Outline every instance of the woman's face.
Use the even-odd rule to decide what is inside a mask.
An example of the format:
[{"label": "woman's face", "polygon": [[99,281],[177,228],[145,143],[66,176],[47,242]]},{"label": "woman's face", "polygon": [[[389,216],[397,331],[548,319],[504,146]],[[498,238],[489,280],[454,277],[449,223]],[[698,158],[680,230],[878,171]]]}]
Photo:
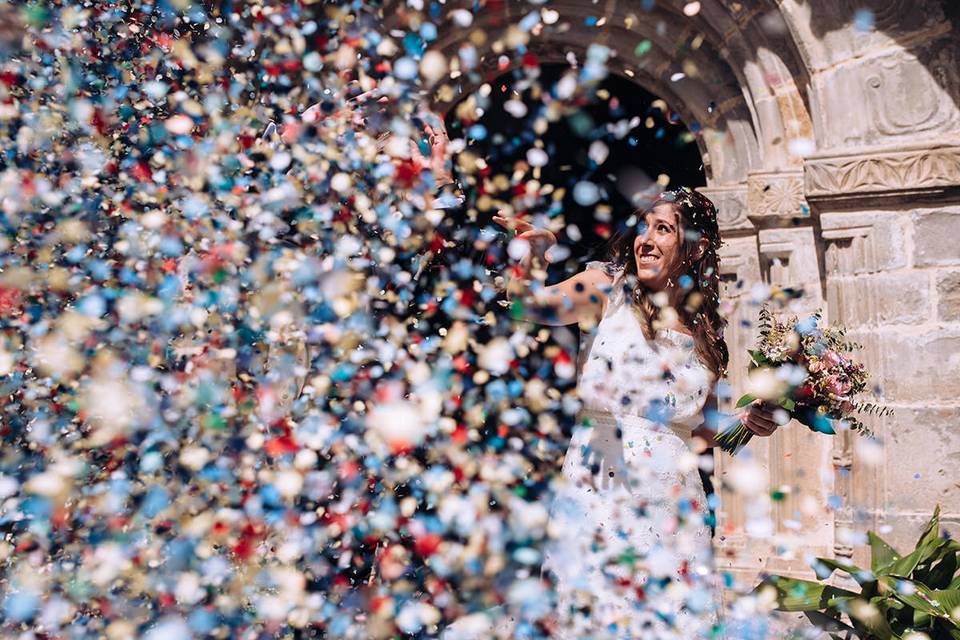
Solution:
[{"label": "woman's face", "polygon": [[682,245],[683,231],[680,218],[673,206],[667,203],[663,203],[656,206],[639,225],[633,248],[639,282],[652,290],[663,290],[671,279],[675,282],[677,277],[681,275],[683,258]]}]

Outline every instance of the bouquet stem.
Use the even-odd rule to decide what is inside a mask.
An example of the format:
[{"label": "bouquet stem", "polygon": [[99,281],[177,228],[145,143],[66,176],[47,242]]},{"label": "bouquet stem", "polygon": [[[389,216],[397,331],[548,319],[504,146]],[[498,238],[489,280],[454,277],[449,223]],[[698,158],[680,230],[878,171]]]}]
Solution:
[{"label": "bouquet stem", "polygon": [[722,451],[735,455],[750,441],[754,434],[745,427],[742,421],[738,421],[736,424],[720,433],[715,437],[715,441],[720,447]]}]

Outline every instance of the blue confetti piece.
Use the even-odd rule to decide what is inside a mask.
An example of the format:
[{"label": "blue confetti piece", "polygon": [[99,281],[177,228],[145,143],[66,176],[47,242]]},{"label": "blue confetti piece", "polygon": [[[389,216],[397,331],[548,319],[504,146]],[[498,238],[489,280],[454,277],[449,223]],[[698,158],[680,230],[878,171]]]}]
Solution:
[{"label": "blue confetti piece", "polygon": [[859,8],[854,15],[854,25],[856,30],[861,33],[869,32],[874,28],[875,18],[873,11],[866,8]]}]

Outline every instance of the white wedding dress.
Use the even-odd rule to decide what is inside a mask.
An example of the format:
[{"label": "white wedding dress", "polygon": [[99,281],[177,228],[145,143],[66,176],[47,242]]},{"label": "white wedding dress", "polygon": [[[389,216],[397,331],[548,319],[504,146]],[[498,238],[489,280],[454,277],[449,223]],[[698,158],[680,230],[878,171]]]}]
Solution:
[{"label": "white wedding dress", "polygon": [[555,578],[559,638],[636,638],[666,639],[717,638],[720,596],[713,564],[706,498],[697,468],[697,457],[689,448],[692,430],[702,424],[702,409],[709,394],[712,376],[696,357],[691,337],[676,331],[661,332],[652,344],[644,337],[638,318],[624,296],[623,271],[609,263],[591,262],[586,267],[602,269],[614,278],[603,318],[593,332],[584,334],[578,361],[578,389],[582,406],[555,490],[543,567]]},{"label": "white wedding dress", "polygon": [[[664,640],[719,639],[720,584],[713,569],[711,539],[705,493],[698,472],[696,455],[689,448],[692,431],[703,422],[702,410],[711,388],[711,375],[696,357],[691,337],[677,331],[662,331],[652,345],[644,336],[638,318],[623,297],[623,271],[609,263],[590,262],[586,268],[602,269],[614,278],[604,315],[593,332],[583,334],[578,361],[578,391],[582,405],[553,494],[542,571],[553,575],[558,626],[553,637],[578,640],[637,639]],[[472,640],[516,637],[517,615],[503,606],[463,617],[445,629],[443,640]]]}]

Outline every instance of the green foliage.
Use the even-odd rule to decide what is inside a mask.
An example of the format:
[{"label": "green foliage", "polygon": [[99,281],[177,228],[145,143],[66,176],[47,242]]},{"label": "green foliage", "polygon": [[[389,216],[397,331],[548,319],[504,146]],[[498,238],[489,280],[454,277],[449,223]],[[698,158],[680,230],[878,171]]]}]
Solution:
[{"label": "green foliage", "polygon": [[818,558],[813,566],[820,580],[826,580],[836,571],[847,572],[860,587],[859,593],[818,582],[774,575],[768,577],[756,588],[755,593],[774,588],[779,611],[806,612],[811,622],[836,638],[855,637],[872,640],[900,639],[911,632],[923,632],[933,640],[960,640],[960,542],[939,535],[939,505],[913,550],[907,555],[900,554],[872,531],[867,535],[871,553],[870,570],[831,559]]}]

